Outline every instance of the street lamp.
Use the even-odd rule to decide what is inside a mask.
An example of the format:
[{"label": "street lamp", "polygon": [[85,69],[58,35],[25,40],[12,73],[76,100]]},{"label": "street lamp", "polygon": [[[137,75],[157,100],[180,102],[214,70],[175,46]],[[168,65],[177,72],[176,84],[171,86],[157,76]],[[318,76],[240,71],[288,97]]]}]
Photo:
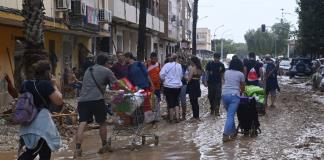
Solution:
[{"label": "street lamp", "polygon": [[214,44],[214,48],[215,52],[217,52],[216,39],[216,31],[221,28],[225,26],[223,25],[219,25],[221,26],[216,27],[214,33],[213,37],[214,35],[214,42],[215,40]]},{"label": "street lamp", "polygon": [[223,43],[224,39],[225,38],[223,38],[225,33],[229,32],[231,30],[229,29],[227,30],[222,33],[221,42],[221,60],[223,60],[223,46],[224,44],[223,45],[224,41]]},{"label": "street lamp", "polygon": [[204,16],[204,17],[197,19],[197,21],[201,21],[200,20],[208,18],[208,16]]}]

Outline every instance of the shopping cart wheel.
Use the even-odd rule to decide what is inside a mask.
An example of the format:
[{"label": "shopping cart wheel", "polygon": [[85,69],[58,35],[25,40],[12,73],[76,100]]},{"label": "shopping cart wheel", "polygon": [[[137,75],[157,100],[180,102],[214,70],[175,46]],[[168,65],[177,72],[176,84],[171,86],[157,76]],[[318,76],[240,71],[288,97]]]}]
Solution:
[{"label": "shopping cart wheel", "polygon": [[145,145],[146,141],[146,137],[144,136],[142,136],[142,145]]},{"label": "shopping cart wheel", "polygon": [[154,136],[154,144],[157,146],[159,143],[159,137],[158,136]]}]

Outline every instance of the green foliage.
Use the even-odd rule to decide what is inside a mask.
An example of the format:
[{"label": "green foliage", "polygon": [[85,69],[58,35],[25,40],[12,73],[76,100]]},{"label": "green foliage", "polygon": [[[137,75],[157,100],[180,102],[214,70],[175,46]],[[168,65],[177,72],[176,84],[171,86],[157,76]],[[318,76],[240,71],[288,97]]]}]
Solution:
[{"label": "green foliage", "polygon": [[301,51],[305,54],[311,54],[315,59],[315,57],[324,56],[324,1],[322,0],[299,0],[297,1],[299,6],[297,9],[297,13],[299,14],[299,28],[298,39],[301,49]]},{"label": "green foliage", "polygon": [[254,52],[261,55],[270,54],[274,52],[274,41],[275,41],[274,37],[275,37],[273,33],[269,32],[262,32],[261,29],[255,30],[251,29],[253,30],[246,31],[248,32],[244,35],[247,45],[248,49],[250,52]]},{"label": "green foliage", "polygon": [[253,29],[246,32],[245,37],[244,35],[248,48],[249,51],[254,52],[261,55],[269,54],[276,55],[284,55],[287,51],[287,45],[290,35],[290,27],[291,25],[283,20],[282,19],[279,23],[275,23],[271,28],[271,30],[266,30],[266,32],[262,32],[260,28],[256,30]]},{"label": "green foliage", "polygon": [[[224,55],[229,54],[234,54],[238,52],[238,51],[247,50],[247,47],[245,43],[235,43],[233,40],[229,39],[223,39],[223,47]],[[212,51],[215,51],[215,42],[216,44],[216,51],[220,53],[221,51],[221,39],[215,39],[217,40],[212,40]]]}]

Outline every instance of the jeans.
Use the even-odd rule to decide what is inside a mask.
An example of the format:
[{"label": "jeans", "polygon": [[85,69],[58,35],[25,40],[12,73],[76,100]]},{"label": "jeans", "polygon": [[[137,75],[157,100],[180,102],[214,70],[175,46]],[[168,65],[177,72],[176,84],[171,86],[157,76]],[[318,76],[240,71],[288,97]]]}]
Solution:
[{"label": "jeans", "polygon": [[187,85],[183,85],[181,88],[180,97],[180,104],[182,108],[185,107],[186,107],[186,99],[187,89]]},{"label": "jeans", "polygon": [[224,134],[226,135],[230,135],[235,133],[236,132],[235,123],[235,114],[237,111],[239,105],[240,99],[240,97],[238,95],[228,94],[227,95],[223,95],[222,99],[224,104],[224,107],[227,112],[227,116],[224,129]]},{"label": "jeans", "polygon": [[212,113],[217,113],[218,115],[219,111],[220,104],[221,98],[222,87],[221,83],[217,83],[219,84],[208,84],[208,97],[210,104],[210,108]]}]

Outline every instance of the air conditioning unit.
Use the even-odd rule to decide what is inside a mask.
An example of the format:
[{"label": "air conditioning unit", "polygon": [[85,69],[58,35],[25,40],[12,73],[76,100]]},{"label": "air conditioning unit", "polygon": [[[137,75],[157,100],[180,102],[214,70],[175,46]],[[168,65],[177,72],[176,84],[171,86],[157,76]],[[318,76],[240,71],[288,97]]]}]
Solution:
[{"label": "air conditioning unit", "polygon": [[99,20],[100,22],[104,22],[108,23],[112,22],[112,12],[110,10],[100,9],[99,12],[99,16],[98,14]]},{"label": "air conditioning unit", "polygon": [[86,4],[81,1],[83,0],[73,0],[72,3],[72,11],[73,15],[78,16],[85,16],[86,14]]},{"label": "air conditioning unit", "polygon": [[60,10],[64,10],[69,8],[69,2],[67,2],[71,0],[56,0],[56,8]]}]

